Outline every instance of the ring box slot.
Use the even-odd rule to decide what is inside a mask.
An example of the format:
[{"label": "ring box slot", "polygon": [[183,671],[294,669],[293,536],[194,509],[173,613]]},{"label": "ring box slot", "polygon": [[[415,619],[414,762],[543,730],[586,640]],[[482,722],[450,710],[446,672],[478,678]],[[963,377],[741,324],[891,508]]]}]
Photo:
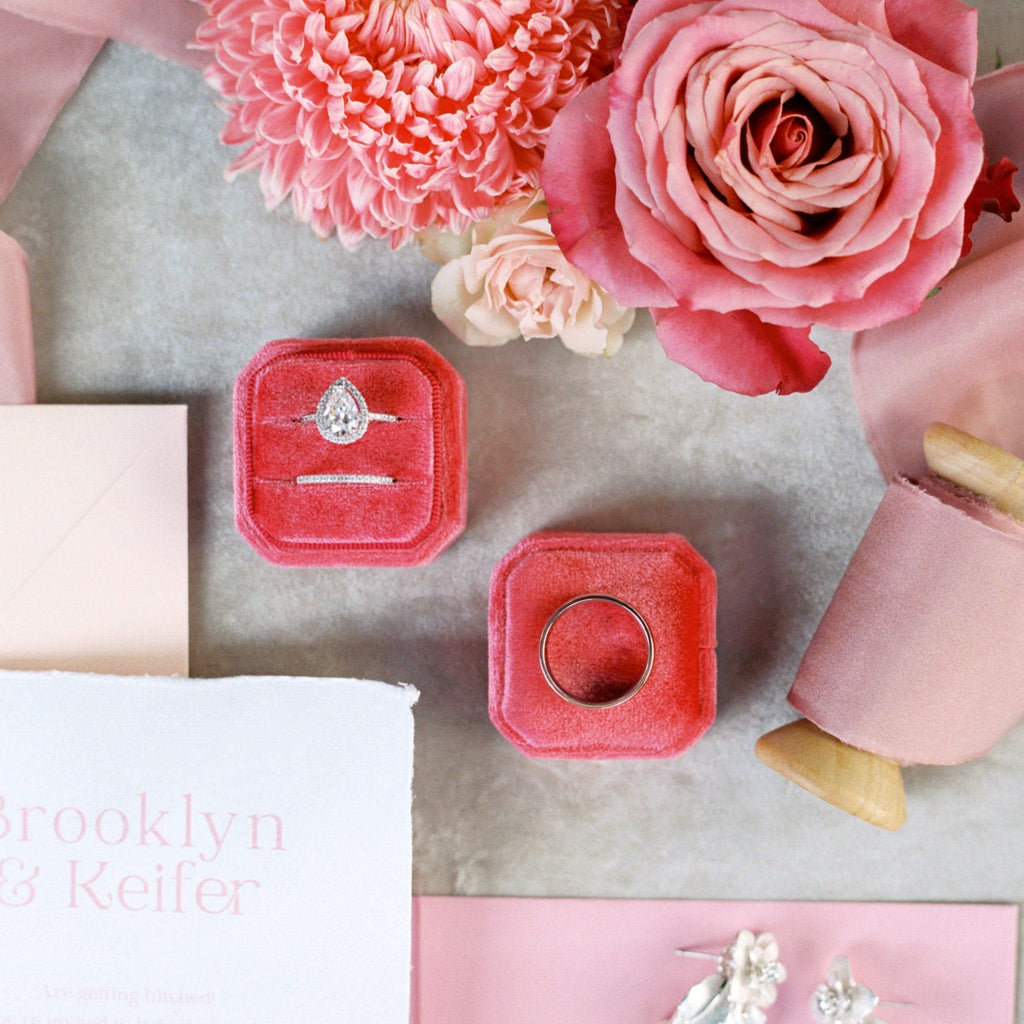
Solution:
[{"label": "ring box slot", "polygon": [[[431,381],[407,355],[366,353],[361,359],[346,363],[326,354],[293,356],[276,361],[272,368],[257,375],[252,382],[252,400],[260,418],[252,425],[260,440],[253,448],[253,467],[256,479],[293,481],[299,473],[362,473],[394,476],[397,480],[427,479],[434,461],[432,419],[422,414],[436,403]],[[363,437],[350,444],[331,443],[322,438],[314,421],[301,418],[316,411],[322,393],[341,376],[351,381],[362,393],[371,412],[400,416],[400,422],[371,421]],[[289,391],[282,393],[281,379],[287,379]]]},{"label": "ring box slot", "polygon": [[[466,510],[466,398],[462,378],[437,352],[419,339],[398,338],[339,341],[286,340],[266,344],[240,375],[235,388],[235,435],[236,520],[239,530],[262,556],[282,565],[416,565],[432,560],[464,529]],[[399,417],[398,422],[370,420],[364,435],[349,444],[334,443],[321,436],[313,415],[324,392],[343,376],[364,396],[369,412]],[[393,477],[393,484],[343,482],[299,483],[297,477],[320,474]]]},{"label": "ring box slot", "polygon": [[[525,538],[497,565],[492,575],[490,601],[490,715],[498,730],[525,754],[537,757],[578,758],[648,758],[676,756],[695,742],[714,720],[716,696],[715,621],[716,585],[713,570],[682,537],[672,534],[597,534],[544,531]],[[643,688],[626,702],[610,708],[579,707],[561,698],[547,683],[540,663],[539,639],[547,621],[565,603],[586,594],[604,594],[626,602],[646,620],[654,638],[654,656],[651,674]],[[572,656],[594,660],[620,681],[638,677],[646,656],[642,632],[623,621],[619,638],[587,633],[587,614],[574,618],[584,633],[571,640],[558,621],[549,636],[548,661],[552,669]],[[623,649],[623,639],[632,636],[636,642],[632,654]],[[588,613],[593,623],[601,622],[599,612]]]}]

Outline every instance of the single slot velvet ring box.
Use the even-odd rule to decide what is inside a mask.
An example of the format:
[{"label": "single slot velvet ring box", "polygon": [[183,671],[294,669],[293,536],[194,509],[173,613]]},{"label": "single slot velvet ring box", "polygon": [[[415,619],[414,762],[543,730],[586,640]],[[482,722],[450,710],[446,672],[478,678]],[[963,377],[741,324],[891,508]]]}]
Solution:
[{"label": "single slot velvet ring box", "polygon": [[278,340],[265,345],[238,376],[234,396],[235,465],[235,516],[238,529],[258,553],[273,563],[288,566],[413,566],[430,562],[452,543],[465,527],[467,502],[466,394],[463,380],[452,366],[422,339],[376,338],[355,340]]},{"label": "single slot velvet ring box", "polygon": [[716,580],[712,568],[680,535],[666,534],[595,533],[543,531],[526,537],[501,560],[492,572],[489,613],[489,711],[496,728],[514,745],[529,756],[566,759],[667,758],[677,756],[699,739],[714,720],[716,707],[716,667],[715,644]]}]

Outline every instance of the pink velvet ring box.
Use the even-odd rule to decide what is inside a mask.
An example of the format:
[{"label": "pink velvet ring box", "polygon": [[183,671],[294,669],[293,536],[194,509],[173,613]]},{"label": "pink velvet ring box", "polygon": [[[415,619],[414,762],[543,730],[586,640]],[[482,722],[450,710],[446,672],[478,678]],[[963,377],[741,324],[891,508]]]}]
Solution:
[{"label": "pink velvet ring box", "polygon": [[[716,708],[716,580],[712,568],[683,537],[673,534],[596,533],[544,531],[527,536],[501,560],[492,572],[489,609],[489,712],[494,725],[516,747],[531,757],[574,759],[667,758],[677,756],[693,744],[713,724]],[[554,614],[571,600],[588,595],[603,595],[625,603],[642,617],[650,630],[654,654],[648,679],[636,695],[614,707],[581,707],[558,694],[545,677],[540,658],[541,636]],[[562,688],[593,703],[604,697],[598,684],[601,674],[636,681],[644,667],[647,649],[643,633],[628,611],[615,616],[610,602],[595,601],[576,604],[550,626],[546,652],[549,667]]]},{"label": "pink velvet ring box", "polygon": [[[454,368],[426,342],[412,338],[375,338],[355,340],[284,339],[266,344],[237,377],[234,395],[235,466],[235,519],[240,532],[258,553],[273,563],[288,566],[416,566],[432,561],[455,540],[465,527],[467,502],[467,408],[464,382]],[[351,443],[332,443],[323,436],[313,418],[325,393],[342,377],[359,391],[370,413],[390,417],[385,420],[370,418],[363,434]]]}]

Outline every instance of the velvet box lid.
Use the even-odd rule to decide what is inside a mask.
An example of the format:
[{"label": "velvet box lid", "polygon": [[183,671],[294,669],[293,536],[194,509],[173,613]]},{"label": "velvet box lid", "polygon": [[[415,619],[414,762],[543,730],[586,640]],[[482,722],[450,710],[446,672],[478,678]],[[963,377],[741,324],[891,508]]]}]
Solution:
[{"label": "velvet box lid", "polygon": [[[489,709],[492,722],[509,741],[529,756],[566,759],[665,758],[680,755],[712,725],[716,710],[716,581],[713,569],[684,538],[676,534],[555,532],[543,531],[525,537],[496,565],[491,578],[489,617]],[[648,679],[636,695],[614,707],[579,707],[558,695],[545,678],[540,659],[541,636],[557,610],[582,595],[606,595],[629,606],[649,626],[653,658]],[[573,663],[588,662],[600,669],[624,666],[635,680],[644,666],[644,635],[635,629],[624,647],[624,631],[604,621],[592,627],[580,617],[576,636],[560,642],[557,654],[564,673],[571,676]]]},{"label": "velvet box lid", "polygon": [[[465,527],[467,502],[466,394],[463,380],[454,368],[426,342],[412,338],[374,338],[354,340],[284,339],[266,344],[240,373],[234,390],[234,431],[235,515],[237,528],[259,554],[275,564],[290,566],[413,566],[429,562],[450,545]],[[366,404],[365,432],[352,442],[334,443],[322,436],[315,417],[322,399],[340,380]]]}]

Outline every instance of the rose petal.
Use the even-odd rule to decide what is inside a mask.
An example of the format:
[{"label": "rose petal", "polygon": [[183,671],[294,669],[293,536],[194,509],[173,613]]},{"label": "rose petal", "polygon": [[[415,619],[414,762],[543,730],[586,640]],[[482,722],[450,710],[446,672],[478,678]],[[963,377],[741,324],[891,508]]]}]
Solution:
[{"label": "rose petal", "polygon": [[688,23],[715,5],[715,0],[640,0],[634,6],[629,18],[623,41],[623,48],[633,46],[635,35],[650,22],[664,14],[682,18]]},{"label": "rose petal", "polygon": [[436,263],[443,264],[448,262],[468,253],[471,247],[468,233],[463,235],[456,235],[432,225],[419,233],[417,239],[421,250],[427,258]]},{"label": "rose petal", "polygon": [[676,307],[672,309],[652,309],[659,339],[670,358],[685,365],[705,380],[735,392],[754,396],[774,391],[780,394],[809,391],[818,384],[830,366],[830,358],[810,341],[809,329],[793,329],[764,323],[751,313],[740,311],[725,315],[703,311],[693,312]]},{"label": "rose petal", "polygon": [[[956,0],[929,0],[925,5],[916,0],[885,0],[886,16],[891,34],[899,43],[937,65],[973,83],[977,65],[977,11]],[[827,0],[828,3],[843,6],[847,0]]]},{"label": "rose petal", "polygon": [[888,34],[890,30],[886,12],[887,4],[886,0],[818,0],[822,5],[851,23],[859,23],[869,27],[882,34]]},{"label": "rose petal", "polygon": [[561,331],[559,335],[566,347],[579,354],[593,356],[597,355],[612,356],[621,349],[625,334],[632,325],[635,315],[635,310],[628,310],[620,319],[604,330],[594,326],[597,318],[591,317],[581,317],[575,324],[569,325]]},{"label": "rose petal", "polygon": [[917,312],[923,304],[927,295],[956,263],[962,243],[963,212],[943,232],[929,240],[913,240],[899,268],[899,288],[885,277],[876,281],[861,297],[851,301],[838,301],[818,309],[802,306],[771,309],[754,309],[758,314],[775,322],[793,325],[815,321],[824,326],[843,331],[857,331],[874,327]]},{"label": "rose petal", "polygon": [[675,297],[656,274],[630,255],[615,208],[616,183],[614,154],[606,128],[608,113],[608,78],[585,90],[563,109],[551,128],[541,176],[541,184],[550,208],[551,225],[560,246],[570,260],[590,277],[608,289],[623,305],[637,307],[674,301]]},{"label": "rose petal", "polygon": [[[432,308],[438,319],[466,344],[478,346],[494,346],[502,344],[519,335],[519,329],[510,316],[495,316],[480,326],[467,318],[467,311],[474,301],[474,296],[465,288],[463,270],[460,260],[455,260],[441,267],[431,285]],[[480,310],[475,318],[480,321]]]}]

